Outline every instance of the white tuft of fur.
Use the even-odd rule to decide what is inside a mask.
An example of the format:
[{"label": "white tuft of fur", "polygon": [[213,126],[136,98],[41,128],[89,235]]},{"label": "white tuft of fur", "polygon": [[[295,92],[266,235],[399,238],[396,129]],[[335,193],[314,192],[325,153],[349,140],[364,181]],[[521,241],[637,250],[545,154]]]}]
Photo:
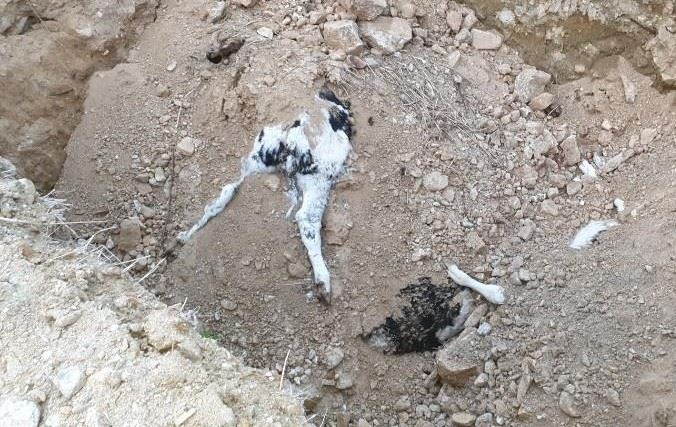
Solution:
[{"label": "white tuft of fur", "polygon": [[570,243],[571,248],[580,250],[589,246],[597,237],[600,233],[618,225],[618,222],[614,220],[592,220],[578,231]]},{"label": "white tuft of fur", "polygon": [[504,288],[498,285],[490,285],[479,282],[472,278],[457,267],[457,265],[450,265],[448,268],[448,274],[451,279],[459,285],[465,287],[472,289],[480,294],[491,303],[500,305],[506,303],[507,297]]}]

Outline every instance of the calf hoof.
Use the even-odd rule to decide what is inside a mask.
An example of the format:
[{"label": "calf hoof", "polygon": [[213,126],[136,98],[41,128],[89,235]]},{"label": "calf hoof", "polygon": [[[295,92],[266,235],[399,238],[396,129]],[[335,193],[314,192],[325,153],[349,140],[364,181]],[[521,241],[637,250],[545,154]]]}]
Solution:
[{"label": "calf hoof", "polygon": [[315,283],[317,290],[317,294],[319,301],[323,304],[327,306],[331,306],[331,291],[330,286],[321,282]]}]

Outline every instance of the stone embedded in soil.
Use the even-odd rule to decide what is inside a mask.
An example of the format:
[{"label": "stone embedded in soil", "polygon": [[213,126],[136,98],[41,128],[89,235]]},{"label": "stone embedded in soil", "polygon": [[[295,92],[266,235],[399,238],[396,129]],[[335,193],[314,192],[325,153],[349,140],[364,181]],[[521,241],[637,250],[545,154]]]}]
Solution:
[{"label": "stone embedded in soil", "polygon": [[0,398],[0,427],[37,427],[39,423],[41,412],[39,406],[32,401],[10,396]]},{"label": "stone embedded in soil", "polygon": [[69,399],[82,389],[86,381],[86,377],[83,369],[76,366],[72,366],[63,368],[58,371],[53,381],[59,391],[64,398]]},{"label": "stone embedded in soil", "polygon": [[330,49],[344,51],[346,54],[359,55],[365,50],[365,45],[359,34],[359,28],[354,21],[346,20],[338,20],[325,23],[323,29],[322,35],[326,44]]},{"label": "stone embedded in soil", "polygon": [[135,249],[137,245],[141,242],[142,236],[141,228],[139,222],[133,219],[125,219],[120,224],[119,234],[114,239],[116,248],[123,252],[129,252]]},{"label": "stone embedded in soil", "polygon": [[263,26],[259,27],[256,31],[259,35],[267,39],[272,39],[274,36],[274,32],[272,28]]},{"label": "stone embedded in soil", "polygon": [[190,418],[191,425],[209,427],[224,427],[235,426],[237,423],[237,419],[232,409],[223,402],[216,384],[212,384],[195,396],[194,400],[196,412],[194,416]]},{"label": "stone embedded in soil", "polygon": [[437,171],[432,172],[424,176],[422,181],[423,187],[429,191],[441,191],[445,189],[449,184],[449,180],[448,176],[441,173]]},{"label": "stone embedded in soil", "polygon": [[192,137],[184,137],[176,146],[176,151],[180,154],[187,156],[192,156],[195,151],[195,143]]},{"label": "stone embedded in soil", "polygon": [[562,391],[560,395],[559,402],[559,406],[562,411],[563,412],[570,417],[577,418],[581,417],[581,415],[577,408],[576,408],[574,403],[574,399],[572,395],[566,391]]},{"label": "stone embedded in soil", "polygon": [[309,271],[307,267],[300,262],[292,262],[287,265],[287,272],[291,278],[296,278],[300,279],[305,278]]},{"label": "stone embedded in soil", "polygon": [[411,26],[406,20],[401,18],[380,17],[373,21],[360,23],[359,26],[363,38],[370,47],[376,48],[382,51],[386,54],[392,54],[402,49],[413,37]]},{"label": "stone embedded in soil", "polygon": [[476,418],[473,414],[465,412],[456,412],[451,417],[452,425],[459,427],[470,427],[474,426]]},{"label": "stone embedded in soil", "polygon": [[472,348],[469,337],[461,337],[450,343],[443,348],[437,351],[436,360],[437,373],[441,382],[456,387],[461,387],[472,381],[480,372],[479,366],[480,362],[479,358],[475,354],[476,349]]},{"label": "stone embedded in soil", "polygon": [[388,6],[386,0],[349,0],[348,10],[354,14],[359,21],[370,21],[375,19],[382,14],[385,9]]},{"label": "stone embedded in soil", "polygon": [[223,299],[220,303],[222,308],[228,311],[233,311],[237,309],[237,303],[231,300],[227,299]]},{"label": "stone embedded in soil", "polygon": [[482,50],[497,50],[502,46],[503,38],[501,35],[494,31],[487,31],[476,29],[471,29],[472,39],[472,45],[475,49]]},{"label": "stone embedded in soil", "polygon": [[535,97],[544,92],[547,85],[551,80],[551,75],[545,72],[532,68],[526,68],[516,77],[515,84],[515,93],[520,101],[526,103],[530,101]]},{"label": "stone embedded in soil", "polygon": [[581,155],[580,150],[578,146],[577,140],[575,135],[571,135],[561,142],[560,146],[562,150],[564,159],[563,163],[564,166],[572,166],[578,164],[581,160]]},{"label": "stone embedded in soil", "polygon": [[648,42],[647,47],[651,52],[655,66],[663,83],[668,86],[676,86],[676,33],[668,29],[666,25],[660,25],[656,36]]},{"label": "stone embedded in soil", "polygon": [[522,240],[527,241],[531,239],[535,231],[536,227],[535,223],[529,219],[524,219],[520,225],[519,230],[517,234]]}]

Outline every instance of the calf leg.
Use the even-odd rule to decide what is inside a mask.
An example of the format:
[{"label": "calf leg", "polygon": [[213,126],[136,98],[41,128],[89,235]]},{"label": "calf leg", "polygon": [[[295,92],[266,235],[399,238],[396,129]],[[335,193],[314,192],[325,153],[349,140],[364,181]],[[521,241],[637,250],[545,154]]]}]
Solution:
[{"label": "calf leg", "polygon": [[490,285],[479,282],[462,271],[455,265],[450,265],[448,268],[448,275],[454,282],[461,286],[469,288],[481,294],[485,299],[494,304],[504,304],[507,299],[504,288],[498,285]]},{"label": "calf leg", "polygon": [[298,184],[302,193],[302,204],[295,216],[303,243],[306,248],[313,270],[314,282],[319,292],[319,297],[322,302],[330,305],[331,297],[330,275],[322,254],[321,245],[321,222],[328,199],[331,185],[328,181],[317,175],[299,175]]},{"label": "calf leg", "polygon": [[189,230],[182,232],[178,235],[178,240],[185,243],[192,235],[206,225],[209,220],[221,213],[233,198],[243,181],[250,175],[262,172],[271,172],[275,169],[265,166],[254,150],[248,157],[242,159],[242,164],[240,174],[238,180],[227,184],[222,188],[219,196],[206,205],[203,215],[198,222],[193,225]]}]

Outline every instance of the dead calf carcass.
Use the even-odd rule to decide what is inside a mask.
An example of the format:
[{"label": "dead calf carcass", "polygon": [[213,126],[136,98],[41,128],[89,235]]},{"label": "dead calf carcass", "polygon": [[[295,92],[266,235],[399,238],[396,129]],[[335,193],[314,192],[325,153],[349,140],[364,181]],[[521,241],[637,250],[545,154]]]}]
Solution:
[{"label": "dead calf carcass", "polygon": [[303,243],[306,249],[313,269],[314,281],[322,301],[330,303],[331,293],[330,274],[322,254],[321,243],[321,223],[332,187],[343,173],[348,156],[351,152],[352,124],[352,115],[348,104],[342,101],[329,89],[321,89],[315,98],[321,109],[321,117],[317,122],[305,111],[291,124],[267,126],[260,131],[255,140],[252,151],[242,161],[239,179],[223,187],[219,196],[205,207],[203,216],[190,229],[179,234],[179,242],[186,242],[212,218],[222,212],[234,196],[246,177],[260,173],[282,173],[288,180],[292,205],[287,214],[288,217],[297,204],[298,197],[302,197],[302,203],[295,216]]}]

